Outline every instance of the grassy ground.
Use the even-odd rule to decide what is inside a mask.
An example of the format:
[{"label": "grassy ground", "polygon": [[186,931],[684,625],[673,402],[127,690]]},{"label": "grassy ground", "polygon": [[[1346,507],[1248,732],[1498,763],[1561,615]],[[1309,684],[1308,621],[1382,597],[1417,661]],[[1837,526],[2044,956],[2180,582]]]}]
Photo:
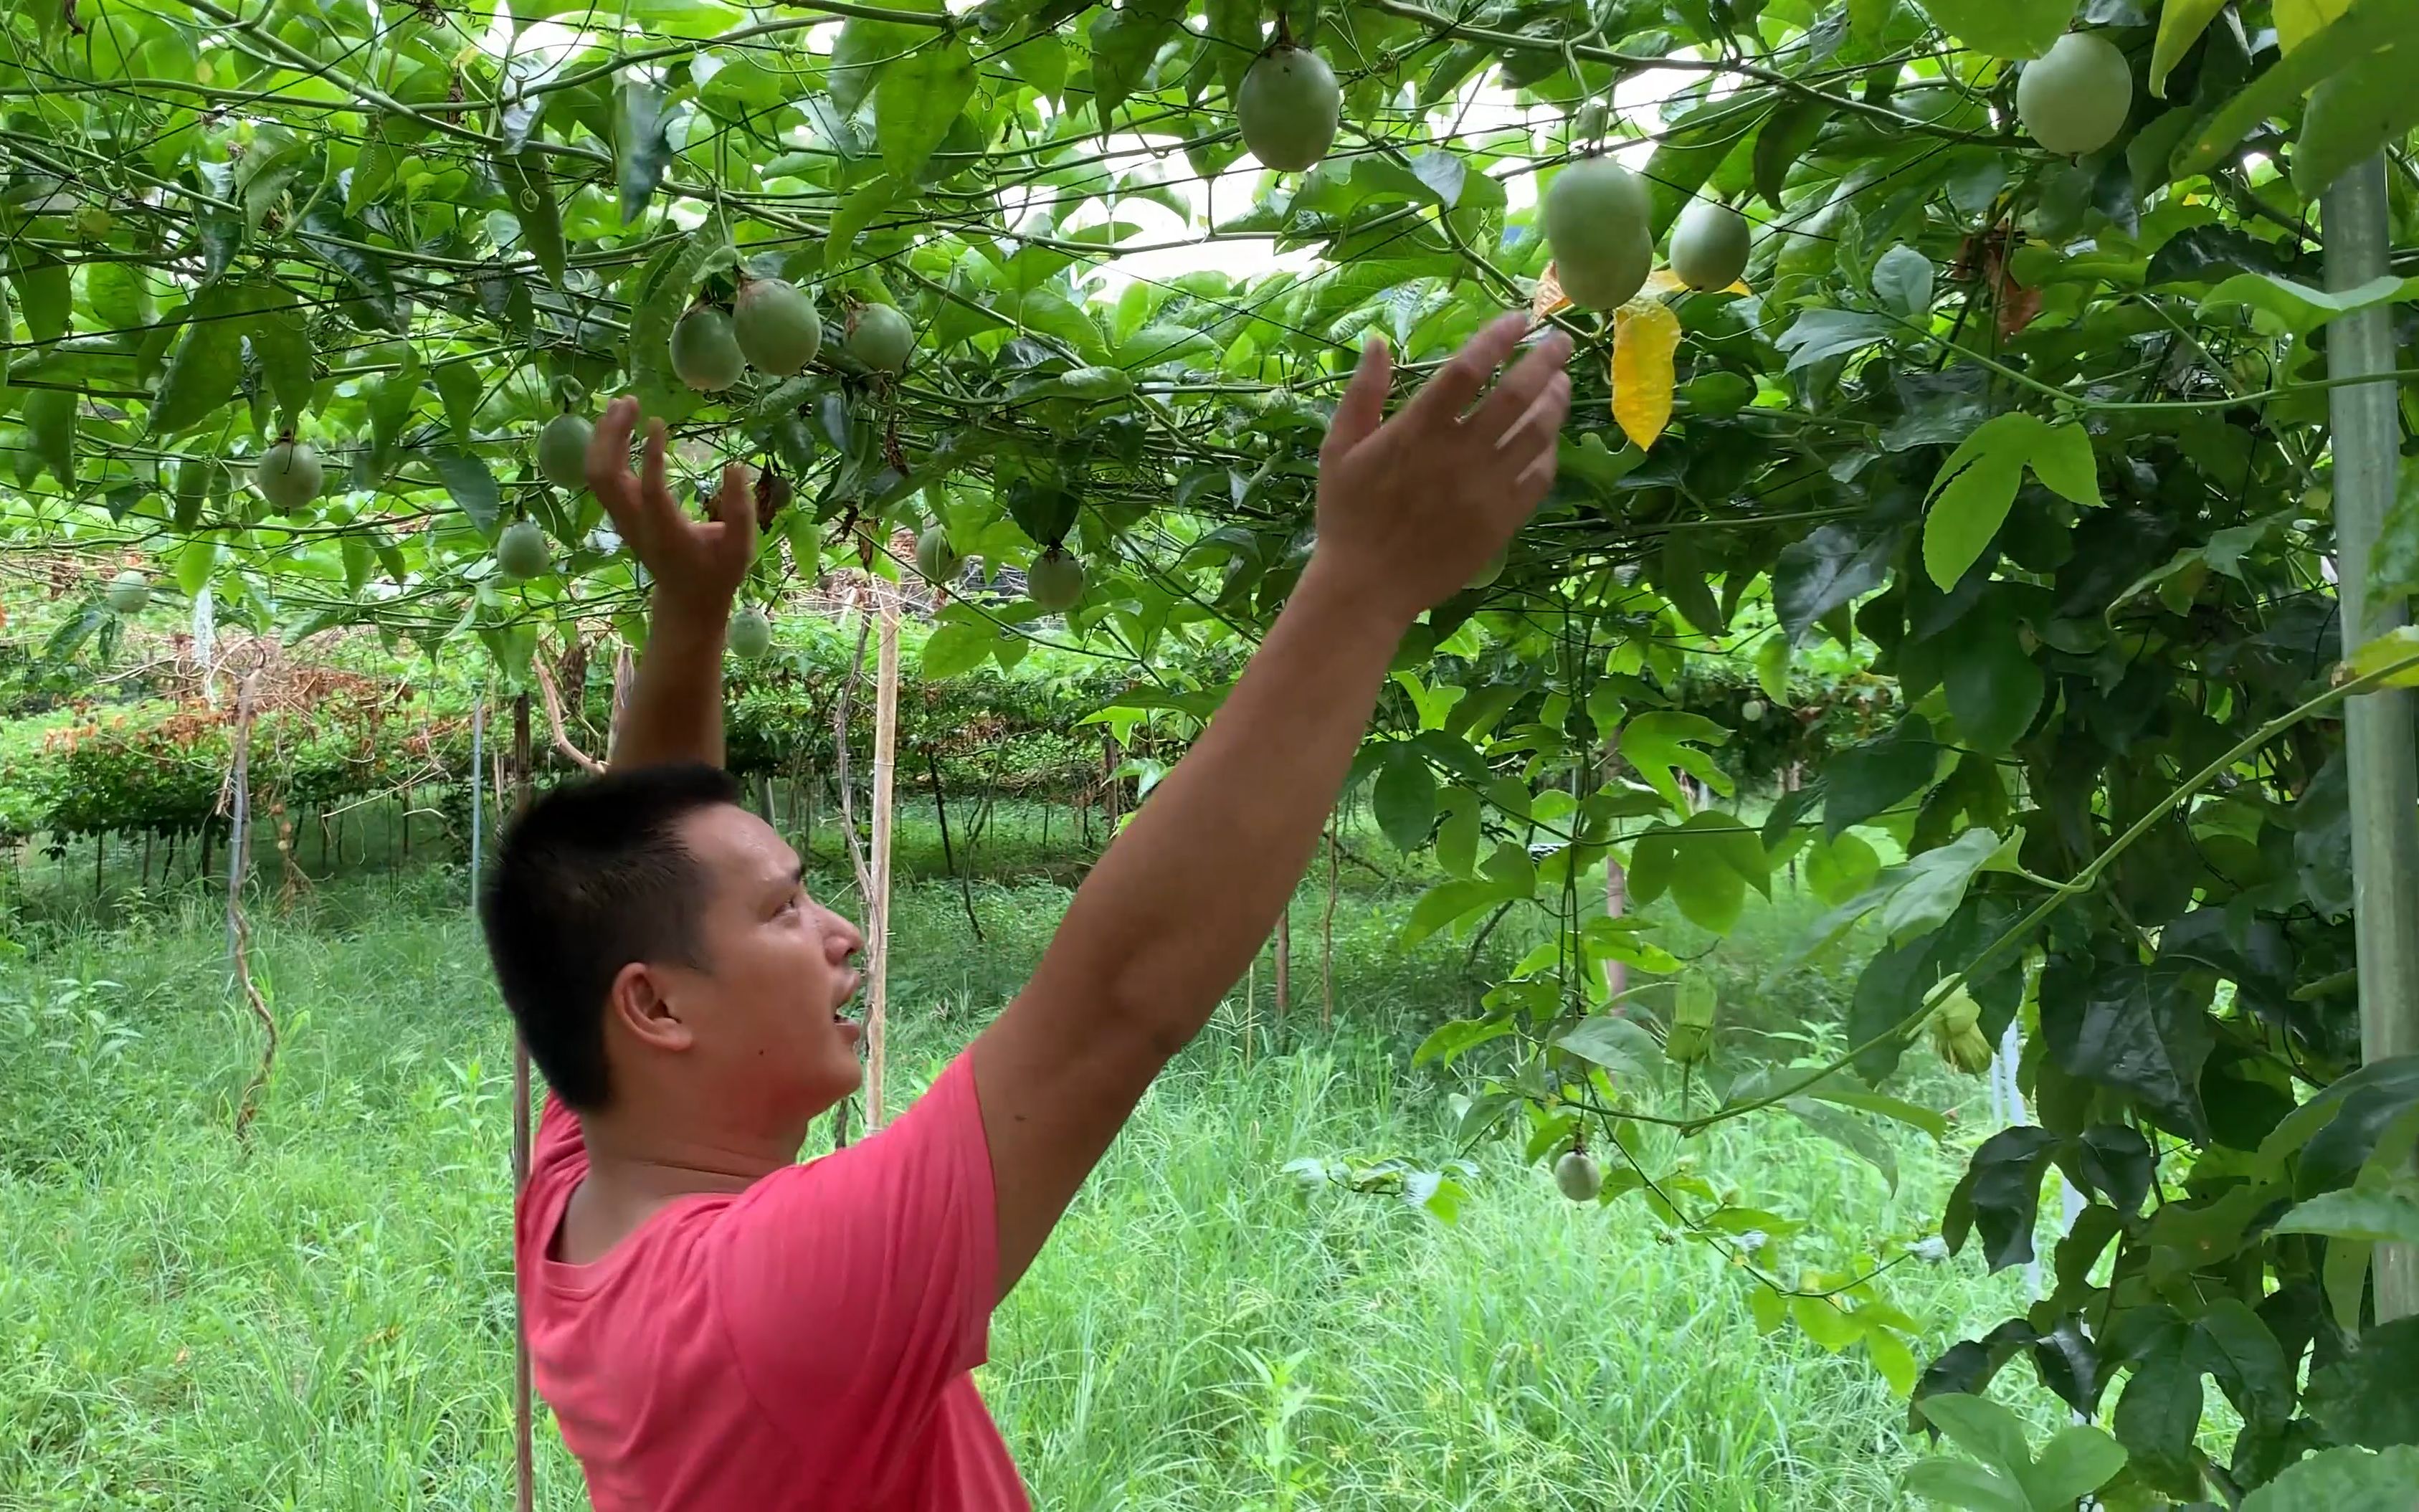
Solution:
[{"label": "grassy ground", "polygon": [[[1664,1243],[1642,1207],[1573,1209],[1511,1150],[1490,1146],[1457,1225],[1383,1197],[1304,1193],[1283,1166],[1300,1155],[1451,1156],[1441,1083],[1409,1070],[1406,1046],[1471,995],[1458,947],[1392,950],[1383,888],[1350,866],[1337,918],[1337,1031],[1317,1034],[1316,892],[1298,910],[1295,1021],[1271,1043],[1265,972],[1248,1041],[1240,1000],[1173,1067],[997,1321],[983,1386],[1042,1508],[1870,1508],[1894,1505],[1903,1411],[1860,1355],[1829,1356],[1797,1335],[1758,1335],[1739,1276],[1696,1245]],[[0,968],[0,1507],[501,1507],[511,1489],[506,1036],[465,906],[464,876],[443,864],[318,884],[284,918],[263,905],[257,954],[285,1033],[275,1078],[245,1149],[228,1128],[257,1043],[224,995],[223,916],[197,891],[89,903],[89,862],[33,877],[14,932],[31,949]],[[974,895],[978,944],[928,826],[906,827],[896,974],[893,1096],[910,1095],[1020,981],[1063,907],[1070,859],[1003,830]],[[1896,1196],[1866,1167],[1777,1123],[1749,1120],[1710,1139],[1701,1167],[1840,1234],[1928,1231],[1956,1157],[1908,1145]],[[1966,1260],[1893,1272],[1890,1296],[1925,1324],[1931,1350],[2003,1315],[2011,1294]],[[577,1468],[540,1417],[540,1505],[581,1506]],[[1747,935],[1774,949],[1804,912],[1779,906]]]}]

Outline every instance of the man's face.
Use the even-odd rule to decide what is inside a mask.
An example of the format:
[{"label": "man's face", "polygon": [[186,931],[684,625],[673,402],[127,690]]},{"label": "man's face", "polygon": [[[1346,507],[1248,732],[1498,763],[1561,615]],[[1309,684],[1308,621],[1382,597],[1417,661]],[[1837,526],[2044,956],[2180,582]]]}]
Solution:
[{"label": "man's face", "polygon": [[851,961],[865,944],[857,928],[808,897],[796,853],[762,819],[737,807],[720,806],[697,811],[685,822],[682,835],[707,889],[700,920],[700,965],[662,969],[674,1009],[691,1027],[696,1066],[733,1115],[766,1123],[811,1119],[855,1090],[863,1076],[855,1051],[861,1026],[838,1015],[862,977]]}]

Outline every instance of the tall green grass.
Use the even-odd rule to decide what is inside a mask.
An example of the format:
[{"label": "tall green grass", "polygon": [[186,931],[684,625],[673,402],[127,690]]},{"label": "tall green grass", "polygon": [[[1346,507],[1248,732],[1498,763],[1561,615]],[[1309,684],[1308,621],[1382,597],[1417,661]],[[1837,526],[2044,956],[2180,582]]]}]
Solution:
[{"label": "tall green grass", "polygon": [[[1871,1508],[1895,1505],[1903,1412],[1865,1361],[1752,1326],[1742,1276],[1698,1245],[1668,1242],[1640,1205],[1573,1209],[1503,1147],[1482,1148],[1471,1200],[1452,1226],[1394,1198],[1304,1189],[1284,1167],[1301,1155],[1453,1156],[1441,1078],[1409,1069],[1408,1045],[1476,993],[1457,944],[1394,951],[1384,887],[1347,891],[1338,907],[1337,1028],[1319,1034],[1316,894],[1298,910],[1293,1020],[1274,1033],[1264,971],[1250,1025],[1238,999],[1169,1071],[997,1320],[982,1386],[1043,1508]],[[258,1042],[226,993],[223,913],[202,891],[90,901],[68,881],[30,901],[30,951],[0,967],[0,1508],[499,1508],[511,1494],[507,1039],[455,866],[315,886],[286,916],[259,901],[256,962],[285,1032],[275,1078],[244,1146],[228,1130]],[[1005,837],[972,902],[984,939],[911,826],[894,972],[894,1102],[911,1094],[1022,980],[1064,906],[1071,864]],[[1926,1232],[1955,1159],[1907,1144],[1897,1196],[1865,1167],[1777,1122],[1750,1119],[1702,1142],[1700,1168],[1838,1234]],[[1971,1261],[1893,1271],[1890,1294],[1943,1342],[2002,1313],[2011,1294]],[[576,1467],[540,1417],[540,1505],[583,1505]],[[1778,941],[1794,917],[1779,908],[1761,927]]]}]

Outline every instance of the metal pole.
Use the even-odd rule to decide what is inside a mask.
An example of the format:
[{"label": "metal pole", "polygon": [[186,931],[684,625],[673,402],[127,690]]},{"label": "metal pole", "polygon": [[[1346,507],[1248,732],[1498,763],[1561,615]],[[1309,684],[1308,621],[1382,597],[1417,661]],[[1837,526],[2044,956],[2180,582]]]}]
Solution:
[{"label": "metal pole", "polygon": [[[516,1287],[515,1315],[515,1384],[516,1512],[532,1512],[533,1504],[533,1425],[532,1360]],[[530,1121],[531,1065],[526,1043],[516,1030],[514,1038],[511,1164],[516,1214],[518,1197],[529,1178],[532,1149]],[[515,812],[526,810],[532,796],[530,698],[524,691],[516,696],[514,706]]]},{"label": "metal pole", "polygon": [[[2345,707],[2359,996],[2365,1061],[2419,1053],[2419,754],[2413,747],[2413,705],[2408,690],[2385,689],[2350,699]],[[2392,595],[2369,598],[2370,554],[2396,492],[2400,432],[2395,382],[2390,377],[2331,390],[2331,422],[2342,644],[2345,654],[2408,621],[2407,605]],[[2371,157],[2343,175],[2322,196],[2326,284],[2333,292],[2388,274],[2387,173],[2381,155]],[[2396,364],[2387,308],[2380,304],[2338,319],[2326,331],[2330,378],[2335,381],[2391,373]],[[2376,1312],[2380,1322],[2419,1312],[2419,1246],[2380,1244],[2375,1252]]]}]

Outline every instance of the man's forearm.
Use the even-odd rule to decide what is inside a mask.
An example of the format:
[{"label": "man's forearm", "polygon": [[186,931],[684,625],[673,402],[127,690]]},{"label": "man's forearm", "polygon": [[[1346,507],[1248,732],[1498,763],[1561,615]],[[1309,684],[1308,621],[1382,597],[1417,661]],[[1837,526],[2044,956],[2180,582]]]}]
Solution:
[{"label": "man's forearm", "polygon": [[722,764],[724,756],[722,667],[728,605],[671,598],[659,589],[655,595],[647,641],[641,656],[630,701],[616,732],[609,764],[616,769],[681,763]]},{"label": "man's forearm", "polygon": [[1366,606],[1313,564],[1224,706],[1086,880],[1036,977],[1038,990],[1080,983],[1103,1010],[1143,1016],[1152,1036],[1179,1043],[1197,1031],[1248,964],[1292,895],[1361,741],[1405,625]]}]

